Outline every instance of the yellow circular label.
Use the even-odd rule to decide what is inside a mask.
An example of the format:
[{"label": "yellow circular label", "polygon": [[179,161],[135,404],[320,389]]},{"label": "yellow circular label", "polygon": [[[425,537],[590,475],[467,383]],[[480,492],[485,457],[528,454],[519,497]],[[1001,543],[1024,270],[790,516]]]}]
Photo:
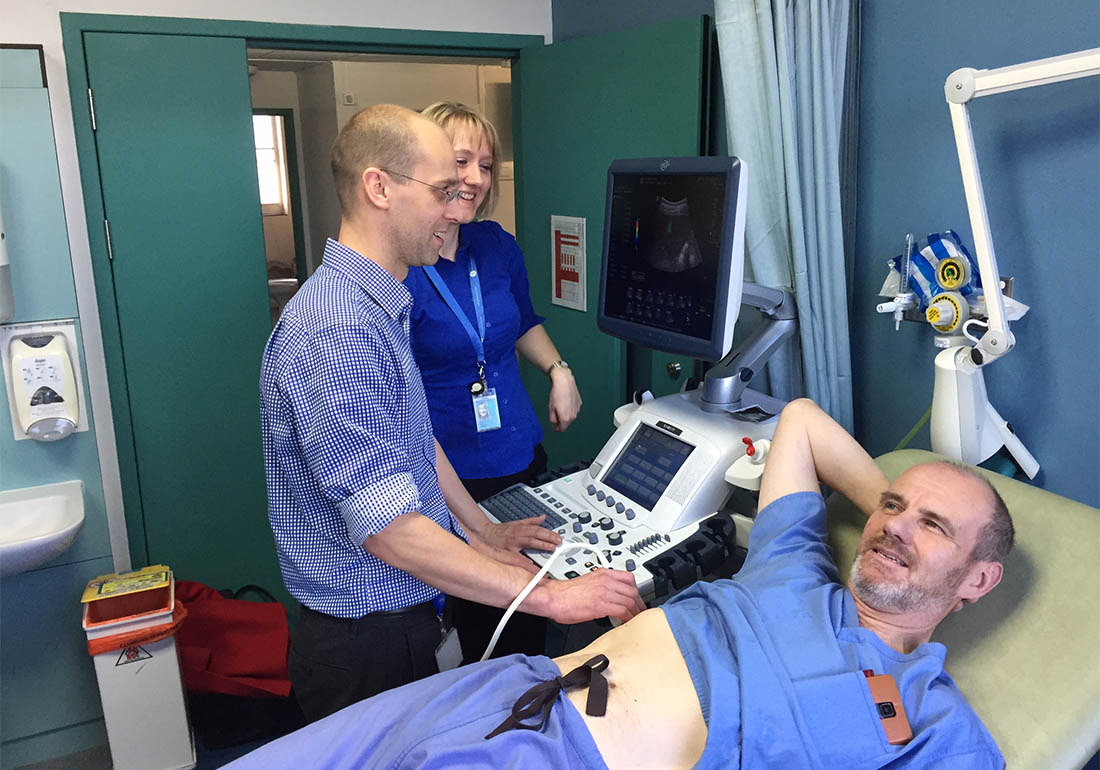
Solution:
[{"label": "yellow circular label", "polygon": [[965,280],[965,270],[964,266],[960,260],[952,257],[944,260],[939,263],[938,270],[938,278],[941,285],[946,289],[952,290],[957,288],[962,285]]},{"label": "yellow circular label", "polygon": [[[945,293],[934,297],[926,311],[926,320],[939,332],[947,333],[955,331],[962,324],[962,307],[955,295]],[[949,321],[944,322],[944,315],[940,308],[940,303],[948,303],[954,312],[954,318]]]}]

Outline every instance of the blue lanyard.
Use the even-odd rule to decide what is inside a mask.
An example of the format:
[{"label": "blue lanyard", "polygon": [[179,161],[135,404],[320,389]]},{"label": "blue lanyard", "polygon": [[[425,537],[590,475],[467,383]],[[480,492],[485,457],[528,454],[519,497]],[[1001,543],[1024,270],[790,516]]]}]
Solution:
[{"label": "blue lanyard", "polygon": [[449,288],[438,273],[434,265],[429,265],[424,267],[425,272],[445,302],[458,319],[467,333],[475,349],[479,371],[479,376],[483,378],[485,359],[483,342],[485,334],[485,318],[483,301],[478,273],[472,254],[469,259],[469,278],[471,291],[478,327],[476,331],[463,311]]}]

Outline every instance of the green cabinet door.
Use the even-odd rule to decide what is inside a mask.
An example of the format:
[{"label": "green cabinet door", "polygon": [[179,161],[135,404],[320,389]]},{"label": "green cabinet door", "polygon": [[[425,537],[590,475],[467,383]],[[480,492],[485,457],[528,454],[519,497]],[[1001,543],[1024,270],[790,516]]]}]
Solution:
[{"label": "green cabinet door", "polygon": [[[149,563],[166,562],[181,579],[196,579],[221,588],[256,582],[278,592],[282,587],[268,522],[260,435],[258,381],[260,358],[271,325],[244,39],[88,32],[84,36],[87,72],[95,107],[95,141],[113,259],[111,263],[124,370],[111,374],[115,408],[128,409],[130,432],[119,433],[120,455],[136,457],[136,477],[124,482],[129,526],[135,528],[134,502],[140,507]],[[97,285],[100,294],[113,287]]]},{"label": "green cabinet door", "polygon": [[[594,456],[613,431],[612,412],[628,398],[627,344],[600,332],[596,325],[607,169],[616,158],[700,155],[703,148],[706,113],[709,25],[703,16],[658,25],[522,50],[513,72],[514,117],[516,124],[516,204],[519,241],[524,250],[535,309],[547,318],[546,328],[558,349],[573,367],[584,404],[577,420],[564,434],[553,433],[546,420],[549,384],[544,374],[524,364],[525,382],[544,427],[551,466]],[[586,219],[587,313],[550,304],[550,215],[582,216]],[[652,353],[652,361],[641,352],[645,370],[653,371],[661,393],[675,391],[691,368],[691,358]],[[663,371],[668,360],[681,360],[686,374],[673,383]],[[637,385],[649,385],[642,370]]]}]

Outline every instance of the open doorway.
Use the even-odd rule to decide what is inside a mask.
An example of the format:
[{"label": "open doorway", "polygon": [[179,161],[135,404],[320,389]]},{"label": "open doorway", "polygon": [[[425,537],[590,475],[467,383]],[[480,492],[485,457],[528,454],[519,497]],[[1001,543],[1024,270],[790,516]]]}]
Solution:
[{"label": "open doorway", "polygon": [[[329,164],[329,150],[340,128],[355,113],[371,104],[396,103],[418,111],[440,100],[458,101],[481,110],[495,125],[500,135],[502,163],[498,183],[498,203],[491,217],[510,233],[515,234],[514,146],[512,126],[511,63],[507,60],[328,52],[248,48],[248,60],[253,113],[284,114],[288,175],[300,179],[297,195],[291,194],[289,217],[277,223],[275,214],[265,216],[265,241],[273,322],[294,291],[319,265],[325,240],[338,234],[340,213]],[[257,148],[259,164],[272,155]],[[293,264],[298,269],[288,275]]]},{"label": "open doorway", "polygon": [[300,171],[293,109],[253,108],[253,127],[265,247],[266,270],[271,317],[273,327],[287,302],[307,275],[305,256],[305,234],[302,222]]}]

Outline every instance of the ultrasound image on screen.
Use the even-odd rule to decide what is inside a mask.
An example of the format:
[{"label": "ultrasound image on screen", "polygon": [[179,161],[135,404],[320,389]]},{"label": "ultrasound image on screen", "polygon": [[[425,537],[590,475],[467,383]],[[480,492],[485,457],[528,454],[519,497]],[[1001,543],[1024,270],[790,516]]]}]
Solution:
[{"label": "ultrasound image on screen", "polygon": [[628,442],[603,479],[603,483],[651,511],[677,472],[694,449],[692,445],[668,435],[652,427],[642,424]]},{"label": "ultrasound image on screen", "polygon": [[613,180],[604,310],[606,316],[708,341],[711,336],[715,310],[714,304],[724,217],[726,177],[725,173],[666,175],[617,173]]}]

